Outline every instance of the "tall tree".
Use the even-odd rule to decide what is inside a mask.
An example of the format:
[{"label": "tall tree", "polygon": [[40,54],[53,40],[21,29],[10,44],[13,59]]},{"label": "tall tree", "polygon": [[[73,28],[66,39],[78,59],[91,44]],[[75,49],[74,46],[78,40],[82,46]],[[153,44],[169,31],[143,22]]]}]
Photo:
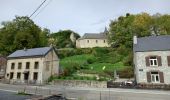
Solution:
[{"label": "tall tree", "polygon": [[0,34],[1,38],[0,39],[0,45],[2,48],[0,49],[0,53],[6,55],[18,49],[23,49],[24,47],[29,48],[37,47],[42,46],[41,43],[40,39],[41,35],[41,28],[36,25],[29,17],[25,16],[22,17],[16,16],[16,18],[11,21],[7,22],[2,22],[3,27],[0,30]]},{"label": "tall tree", "polygon": [[71,48],[75,47],[76,43],[75,45],[75,41],[74,43],[72,40],[73,35],[75,39],[78,39],[80,37],[79,34],[76,33],[70,30],[61,30],[58,32],[54,33],[50,35],[50,40],[49,38],[50,42],[49,43],[53,44],[55,47],[60,48]]}]

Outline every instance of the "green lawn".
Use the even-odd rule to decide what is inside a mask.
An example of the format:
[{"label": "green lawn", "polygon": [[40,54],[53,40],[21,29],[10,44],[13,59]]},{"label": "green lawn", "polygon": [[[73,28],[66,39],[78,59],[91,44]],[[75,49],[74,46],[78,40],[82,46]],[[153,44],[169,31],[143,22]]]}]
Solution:
[{"label": "green lawn", "polygon": [[96,63],[90,64],[88,65],[90,69],[95,71],[100,72],[104,70],[114,70],[115,69],[116,70],[124,68],[123,63],[121,62],[113,64],[109,63]]},{"label": "green lawn", "polygon": [[87,62],[87,59],[95,57],[92,55],[85,54],[83,55],[77,55],[69,57],[67,57],[63,59],[61,59],[60,64],[63,68],[71,66],[70,65],[70,64],[75,63],[79,64],[80,65],[85,64],[83,63]]},{"label": "green lawn", "polygon": [[[83,72],[95,73],[99,73],[103,71],[104,70],[114,70],[114,69],[116,70],[125,68],[125,67],[122,62],[115,63],[115,64],[110,63],[106,63],[94,62],[96,63],[88,64],[87,67],[89,68],[84,70],[83,68]],[[60,64],[62,67],[63,68],[69,67],[70,65],[75,63],[81,65],[85,63],[86,61],[87,63],[87,59],[91,58],[95,58],[94,57],[93,55],[84,54],[82,55],[77,55],[69,57],[67,57],[63,59],[61,59]],[[103,69],[104,67],[105,65],[105,69]]]}]

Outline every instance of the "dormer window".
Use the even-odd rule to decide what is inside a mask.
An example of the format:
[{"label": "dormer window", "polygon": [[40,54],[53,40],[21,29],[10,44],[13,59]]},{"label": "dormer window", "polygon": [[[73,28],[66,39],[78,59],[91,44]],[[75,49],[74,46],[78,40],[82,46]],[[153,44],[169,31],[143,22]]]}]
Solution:
[{"label": "dormer window", "polygon": [[150,66],[158,66],[158,60],[156,56],[152,56],[149,58]]}]

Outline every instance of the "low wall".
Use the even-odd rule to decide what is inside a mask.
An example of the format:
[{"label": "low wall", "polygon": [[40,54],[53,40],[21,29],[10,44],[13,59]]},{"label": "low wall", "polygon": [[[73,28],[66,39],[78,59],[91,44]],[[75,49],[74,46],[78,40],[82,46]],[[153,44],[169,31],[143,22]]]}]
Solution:
[{"label": "low wall", "polygon": [[103,81],[93,81],[79,80],[56,80],[51,83],[54,85],[60,85],[58,86],[62,85],[60,86],[73,87],[84,87],[99,88],[107,88],[107,82]]}]

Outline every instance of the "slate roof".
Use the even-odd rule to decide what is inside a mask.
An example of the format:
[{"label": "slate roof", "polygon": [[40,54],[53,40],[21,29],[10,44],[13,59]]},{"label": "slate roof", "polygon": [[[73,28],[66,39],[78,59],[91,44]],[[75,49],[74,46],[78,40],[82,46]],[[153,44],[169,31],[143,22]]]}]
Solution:
[{"label": "slate roof", "polygon": [[43,47],[41,48],[37,48],[29,49],[23,50],[25,49],[21,50],[18,50],[8,56],[8,58],[13,58],[26,57],[40,56],[44,56],[53,48],[51,47]]},{"label": "slate roof", "polygon": [[141,52],[148,51],[161,51],[170,50],[170,35],[164,35],[160,36],[151,36],[147,37],[137,38],[137,44],[134,44],[133,47],[134,52],[141,51]]},{"label": "slate roof", "polygon": [[83,37],[80,39],[106,39],[107,38],[106,34],[102,33],[99,34],[95,33],[85,33]]}]

